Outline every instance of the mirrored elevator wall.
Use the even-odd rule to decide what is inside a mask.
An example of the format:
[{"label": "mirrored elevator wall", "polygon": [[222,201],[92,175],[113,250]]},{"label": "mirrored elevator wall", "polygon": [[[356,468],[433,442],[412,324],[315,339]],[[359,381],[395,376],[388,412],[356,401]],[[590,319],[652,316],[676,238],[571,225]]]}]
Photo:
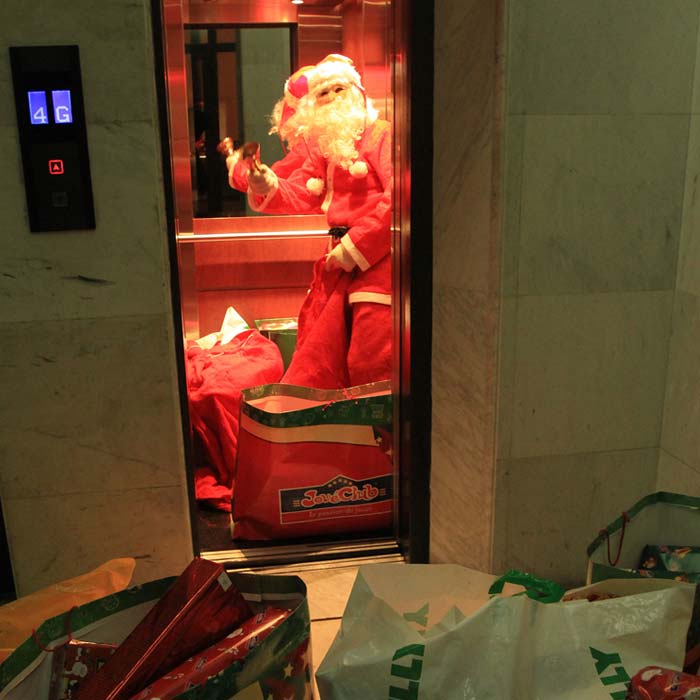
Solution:
[{"label": "mirrored elevator wall", "polygon": [[[268,134],[270,116],[290,68],[280,69],[286,44],[277,49],[276,61],[271,59],[270,34],[286,35],[298,66],[313,64],[332,52],[351,56],[382,119],[393,119],[391,48],[391,2],[313,0],[298,6],[284,0],[209,3],[198,0],[164,0],[164,12],[172,163],[175,179],[175,200],[182,313],[186,339],[194,339],[220,329],[227,308],[232,304],[251,326],[256,319],[296,316],[308,290],[308,271],[326,246],[326,224],[324,215],[285,217],[258,216],[245,203],[245,197],[227,186],[222,156],[215,149],[220,137],[235,135],[221,130],[231,120],[219,119],[216,125],[220,132],[206,139],[206,153],[199,154],[196,169],[191,166],[193,127],[197,120],[196,95],[192,94],[195,39],[213,32],[222,48],[224,32],[240,73],[241,130],[249,141],[259,141],[264,161],[271,162],[283,157],[278,136]],[[242,212],[232,211],[234,204],[210,206],[213,192],[205,192],[201,202],[191,197],[198,189],[201,162],[219,177],[208,177],[209,184],[216,184],[216,201],[238,196]],[[219,69],[219,84],[234,82],[231,74]],[[182,70],[188,78],[181,81]],[[223,99],[218,111],[223,112]]]}]

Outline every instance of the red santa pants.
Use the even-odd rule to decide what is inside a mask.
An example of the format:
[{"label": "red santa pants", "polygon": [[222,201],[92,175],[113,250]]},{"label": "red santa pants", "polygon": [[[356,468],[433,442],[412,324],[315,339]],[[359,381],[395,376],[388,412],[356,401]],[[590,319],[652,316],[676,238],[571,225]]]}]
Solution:
[{"label": "red santa pants", "polygon": [[372,302],[357,302],[352,305],[352,320],[350,340],[347,356],[347,364],[349,379],[352,386],[392,378],[392,338],[393,334],[391,306]]},{"label": "red santa pants", "polygon": [[341,270],[325,271],[325,256],[316,263],[311,289],[300,311],[297,349],[282,382],[318,388],[340,388],[392,378],[392,321],[391,306],[370,302],[358,302],[348,306],[348,288],[353,276]]}]

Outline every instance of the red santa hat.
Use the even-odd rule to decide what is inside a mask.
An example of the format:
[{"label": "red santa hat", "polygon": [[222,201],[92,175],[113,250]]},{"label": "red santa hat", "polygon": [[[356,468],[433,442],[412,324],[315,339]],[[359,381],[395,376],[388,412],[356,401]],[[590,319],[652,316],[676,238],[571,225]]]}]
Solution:
[{"label": "red santa hat", "polygon": [[357,88],[364,94],[365,90],[362,84],[360,76],[355,68],[352,59],[340,54],[329,54],[315,66],[308,76],[308,90],[312,97],[317,95],[326,90],[338,85],[348,88],[353,86]]},{"label": "red santa hat", "polygon": [[356,86],[364,95],[365,91],[360,77],[351,58],[338,54],[330,54],[315,65],[302,67],[293,74],[285,83],[285,101],[291,110],[295,109],[300,100],[308,96],[312,98],[325,90],[338,85],[346,87]]},{"label": "red santa hat", "polygon": [[[284,90],[285,110],[289,110],[289,114],[293,113],[300,100],[309,93],[309,75],[316,68],[312,64],[299,69],[289,77],[285,83]],[[286,117],[283,112],[283,119]]]}]

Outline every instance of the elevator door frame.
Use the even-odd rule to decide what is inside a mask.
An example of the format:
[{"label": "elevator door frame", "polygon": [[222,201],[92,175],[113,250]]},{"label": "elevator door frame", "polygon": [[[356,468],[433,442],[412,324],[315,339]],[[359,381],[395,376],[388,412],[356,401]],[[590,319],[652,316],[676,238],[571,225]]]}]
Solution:
[{"label": "elevator door frame", "polygon": [[[394,257],[395,279],[399,281],[399,293],[394,304],[398,369],[395,373],[396,421],[399,437],[396,443],[399,454],[399,506],[397,514],[397,543],[403,559],[413,563],[426,563],[429,559],[431,424],[432,267],[433,51],[434,0],[394,0],[392,7],[394,29],[402,32],[406,40],[403,46],[394,45],[394,98],[397,102],[396,114],[403,114],[405,141],[394,144],[395,156],[402,176],[396,186],[397,204],[400,208],[401,234]],[[196,505],[185,370],[183,314],[181,305],[174,189],[165,70],[163,16],[168,0],[151,0],[156,90],[158,105],[166,221],[170,266],[170,279],[180,404],[185,451],[185,462],[194,553],[200,555]],[[361,553],[347,551],[347,556],[361,557]],[[420,199],[411,196],[411,192],[421,192]]]}]

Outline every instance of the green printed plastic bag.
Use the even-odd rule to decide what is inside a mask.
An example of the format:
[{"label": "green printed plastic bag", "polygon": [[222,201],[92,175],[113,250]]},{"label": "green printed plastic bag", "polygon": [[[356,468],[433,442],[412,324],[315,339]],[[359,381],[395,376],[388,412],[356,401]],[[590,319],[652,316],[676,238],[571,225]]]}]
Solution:
[{"label": "green printed plastic bag", "polygon": [[[630,676],[645,665],[679,668],[683,658],[684,640],[692,608],[693,588],[687,584],[659,580],[615,581],[598,584],[593,590],[599,598],[603,593],[618,596],[592,603],[585,599],[586,590],[576,592],[579,601],[540,603],[536,594],[488,597],[488,590],[500,588],[489,575],[450,565],[386,565],[361,566],[343,616],[340,630],[318,670],[317,681],[322,700],[364,700],[375,697],[402,700],[624,700]],[[543,590],[547,599],[557,599]]]},{"label": "green printed plastic bag", "polygon": [[[299,700],[311,697],[310,624],[305,584],[298,577],[243,574],[230,574],[231,580],[253,607],[266,604],[293,608],[293,613],[243,660],[231,659],[231,664],[222,672],[209,678],[205,685],[195,686],[178,697],[184,700],[260,700],[275,692],[285,692],[284,697]],[[0,666],[0,700],[43,700],[49,696],[52,659],[50,649],[60,646],[68,640],[67,630],[71,630],[73,639],[120,644],[176,579],[166,578],[131,588],[84,605],[45,621],[36,632],[36,639],[31,637],[21,644]],[[293,664],[295,672],[289,673]]]}]

